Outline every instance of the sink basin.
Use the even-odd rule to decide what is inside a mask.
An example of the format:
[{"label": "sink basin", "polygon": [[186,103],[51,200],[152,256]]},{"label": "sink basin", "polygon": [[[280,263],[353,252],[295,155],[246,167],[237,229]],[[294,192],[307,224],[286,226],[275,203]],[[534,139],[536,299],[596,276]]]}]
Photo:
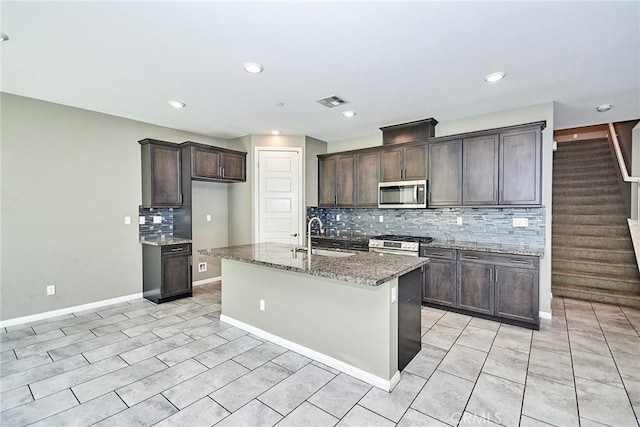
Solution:
[{"label": "sink basin", "polygon": [[348,257],[355,255],[355,253],[330,250],[320,249],[312,249],[312,255],[316,255],[341,258]]}]

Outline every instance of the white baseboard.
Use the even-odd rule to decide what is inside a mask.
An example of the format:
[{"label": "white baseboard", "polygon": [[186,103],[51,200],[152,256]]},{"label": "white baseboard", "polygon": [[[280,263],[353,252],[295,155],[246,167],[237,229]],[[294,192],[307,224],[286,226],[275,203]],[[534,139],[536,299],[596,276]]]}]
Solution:
[{"label": "white baseboard", "polygon": [[91,303],[79,305],[51,311],[0,321],[0,328],[46,319],[62,315],[101,307],[140,298],[144,297],[142,293],[137,293],[130,295],[108,299]]},{"label": "white baseboard", "polygon": [[540,319],[544,319],[551,320],[552,318],[552,313],[548,312],[539,311],[539,317]]},{"label": "white baseboard", "polygon": [[200,286],[212,283],[217,282],[222,280],[222,276],[217,276],[219,277],[216,277],[205,279],[200,280],[192,282],[192,286]]},{"label": "white baseboard", "polygon": [[361,369],[319,352],[270,333],[251,325],[222,314],[220,320],[233,326],[237,327],[257,336],[267,340],[329,366],[386,391],[390,391],[397,385],[400,380],[400,373],[398,370],[389,381]]}]

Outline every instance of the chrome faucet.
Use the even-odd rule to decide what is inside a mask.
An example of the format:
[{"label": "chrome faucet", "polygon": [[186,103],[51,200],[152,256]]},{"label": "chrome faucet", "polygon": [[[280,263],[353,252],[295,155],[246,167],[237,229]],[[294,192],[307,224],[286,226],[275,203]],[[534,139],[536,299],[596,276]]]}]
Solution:
[{"label": "chrome faucet", "polygon": [[324,233],[324,227],[323,223],[320,218],[316,216],[316,217],[311,218],[308,223],[307,232],[307,252],[308,268],[310,271],[311,267],[311,255],[312,251],[311,238],[311,226],[314,220],[317,220],[319,224],[320,232],[320,233]]}]

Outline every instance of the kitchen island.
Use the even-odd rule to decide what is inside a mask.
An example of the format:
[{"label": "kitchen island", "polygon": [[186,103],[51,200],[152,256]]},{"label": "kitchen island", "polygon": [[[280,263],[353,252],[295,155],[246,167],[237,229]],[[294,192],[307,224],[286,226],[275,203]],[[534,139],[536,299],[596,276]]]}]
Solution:
[{"label": "kitchen island", "polygon": [[312,255],[309,268],[306,252],[296,252],[292,246],[274,243],[262,243],[198,251],[202,254],[222,258],[222,309],[221,320],[328,365],[385,390],[391,390],[399,379],[399,372],[420,348],[420,309],[422,266],[429,261],[424,258],[362,252],[338,252]]}]

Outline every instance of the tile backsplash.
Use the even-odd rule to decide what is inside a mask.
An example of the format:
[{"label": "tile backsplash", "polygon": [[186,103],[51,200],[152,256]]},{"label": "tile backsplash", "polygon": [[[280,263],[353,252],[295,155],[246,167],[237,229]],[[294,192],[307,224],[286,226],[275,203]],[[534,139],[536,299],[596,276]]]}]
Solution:
[{"label": "tile backsplash", "polygon": [[[366,208],[329,208],[307,207],[307,221],[314,216],[319,216],[325,226],[325,234],[329,236],[341,236],[348,235],[368,237],[383,234],[394,234],[424,236],[430,236],[437,240],[451,240],[482,243],[499,243],[543,250],[545,242],[545,208],[456,208],[434,209],[388,209]],[[513,218],[527,218],[529,227],[513,227]],[[317,233],[318,229],[315,223],[312,232]],[[462,224],[457,224],[460,217]],[[382,215],[383,222],[379,222]]]},{"label": "tile backsplash", "polygon": [[[174,208],[148,208],[140,206],[139,209],[139,216],[145,218],[145,224],[139,224],[139,235],[141,240],[148,238],[152,238],[173,237]],[[154,216],[161,216],[163,221],[159,224],[154,224],[153,221]]]}]

